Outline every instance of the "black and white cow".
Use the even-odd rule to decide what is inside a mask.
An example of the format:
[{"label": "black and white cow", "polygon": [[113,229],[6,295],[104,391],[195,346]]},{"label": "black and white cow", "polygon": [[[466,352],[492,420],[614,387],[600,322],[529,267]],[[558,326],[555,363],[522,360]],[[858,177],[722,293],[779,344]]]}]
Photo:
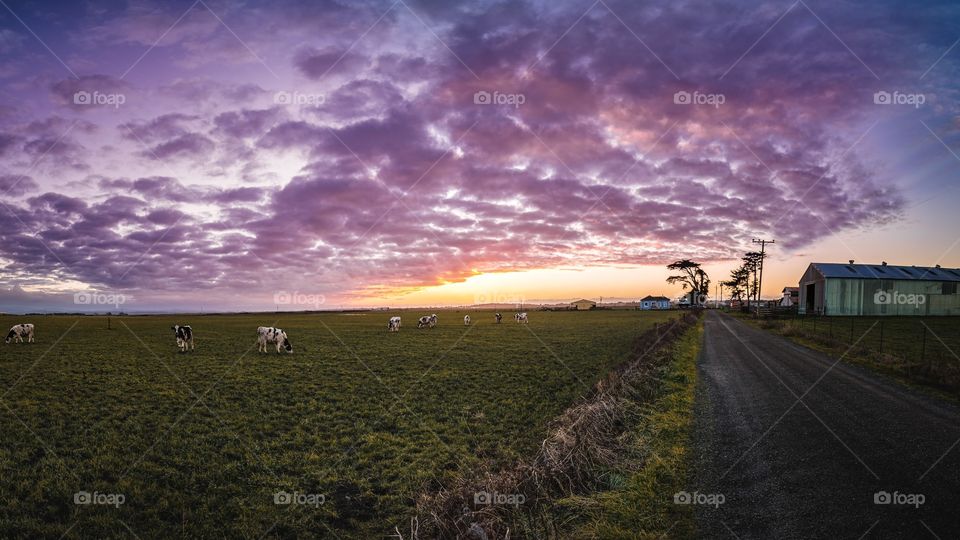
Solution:
[{"label": "black and white cow", "polygon": [[285,349],[288,353],[292,353],[293,349],[286,333],[282,329],[271,327],[258,327],[258,352],[267,352],[267,343],[275,343],[277,352],[280,353],[281,349]]},{"label": "black and white cow", "polygon": [[495,313],[496,324],[500,324],[501,323],[502,317],[501,313]]},{"label": "black and white cow", "polygon": [[10,329],[5,339],[5,343],[11,343],[12,340],[15,343],[22,343],[26,339],[27,342],[34,342],[34,325],[29,323],[15,325]]},{"label": "black and white cow", "polygon": [[397,316],[389,318],[388,325],[388,332],[399,332],[401,325],[401,317]]},{"label": "black and white cow", "polygon": [[427,327],[431,329],[437,325],[438,319],[437,314],[433,314],[429,316],[423,316],[419,318],[418,323],[418,328],[422,328]]},{"label": "black and white cow", "polygon": [[471,321],[471,319],[469,315],[465,315],[464,318],[464,324],[465,326],[469,326]]},{"label": "black and white cow", "polygon": [[515,321],[518,323],[528,324],[528,317],[526,312],[521,312],[523,313],[516,313],[515,316]]},{"label": "black and white cow", "polygon": [[188,349],[193,350],[195,349],[192,330],[191,326],[187,325],[175,325],[171,327],[175,331],[176,343],[181,352],[186,352]]}]

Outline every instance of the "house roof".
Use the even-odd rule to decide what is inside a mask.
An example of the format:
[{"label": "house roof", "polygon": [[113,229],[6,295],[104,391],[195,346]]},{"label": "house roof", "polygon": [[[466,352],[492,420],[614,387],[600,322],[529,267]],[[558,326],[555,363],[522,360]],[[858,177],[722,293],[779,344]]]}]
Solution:
[{"label": "house roof", "polygon": [[670,301],[669,298],[662,296],[655,296],[649,295],[641,299],[641,301]]},{"label": "house roof", "polygon": [[596,302],[591,300],[583,299],[581,299],[570,303],[573,304],[579,304],[583,303],[596,304]]},{"label": "house roof", "polygon": [[901,266],[874,264],[810,263],[814,268],[826,278],[907,280],[922,281],[947,281],[960,282],[960,269],[952,268],[921,267],[915,266]]},{"label": "house roof", "polygon": [[799,292],[799,287],[784,287],[782,291],[783,292],[788,292],[786,291],[795,292]]}]

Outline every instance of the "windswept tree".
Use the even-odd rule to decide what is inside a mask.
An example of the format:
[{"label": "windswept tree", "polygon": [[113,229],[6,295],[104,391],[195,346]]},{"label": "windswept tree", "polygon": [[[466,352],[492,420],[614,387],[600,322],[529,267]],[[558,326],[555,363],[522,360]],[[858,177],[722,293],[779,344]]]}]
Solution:
[{"label": "windswept tree", "polygon": [[722,285],[730,290],[730,297],[741,303],[744,295],[748,291],[750,279],[750,273],[746,266],[742,265],[731,271],[731,276],[729,280],[722,282]]},{"label": "windswept tree", "polygon": [[667,265],[667,268],[675,273],[669,276],[666,281],[670,284],[681,284],[684,290],[698,295],[709,296],[710,279],[699,263],[687,259],[679,260]]}]

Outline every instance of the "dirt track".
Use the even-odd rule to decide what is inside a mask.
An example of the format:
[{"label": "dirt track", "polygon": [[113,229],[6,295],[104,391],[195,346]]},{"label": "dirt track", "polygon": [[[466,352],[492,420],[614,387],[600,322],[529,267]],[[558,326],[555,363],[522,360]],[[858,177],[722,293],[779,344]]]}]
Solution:
[{"label": "dirt track", "polygon": [[[723,494],[725,502],[718,507],[697,505],[697,519],[701,538],[960,538],[960,409],[869,372],[808,349],[717,312],[709,312],[705,321],[705,343],[700,360],[695,433],[695,471],[688,490],[706,494]],[[901,504],[874,504],[875,493],[882,491],[906,496],[919,493],[926,500],[918,507]]]}]

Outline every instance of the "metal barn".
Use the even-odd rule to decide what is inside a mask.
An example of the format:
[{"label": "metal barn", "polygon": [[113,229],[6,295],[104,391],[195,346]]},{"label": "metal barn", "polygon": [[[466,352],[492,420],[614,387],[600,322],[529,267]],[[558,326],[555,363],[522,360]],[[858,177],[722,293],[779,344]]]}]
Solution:
[{"label": "metal barn", "polygon": [[800,280],[799,314],[885,316],[909,316],[960,315],[960,269],[908,266],[856,264],[852,261],[848,264],[836,263],[811,263]]}]

